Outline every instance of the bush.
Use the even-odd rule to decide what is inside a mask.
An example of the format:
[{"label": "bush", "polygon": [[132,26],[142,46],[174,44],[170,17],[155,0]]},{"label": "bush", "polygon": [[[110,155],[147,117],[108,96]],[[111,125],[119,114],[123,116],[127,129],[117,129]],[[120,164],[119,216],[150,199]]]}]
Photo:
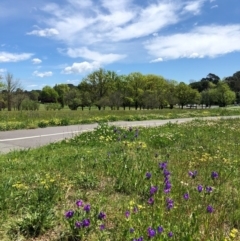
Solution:
[{"label": "bush", "polygon": [[45,104],[45,109],[48,110],[61,110],[62,108],[60,104],[58,103],[47,103],[49,104]]},{"label": "bush", "polygon": [[23,101],[21,105],[21,109],[24,110],[39,110],[40,104],[37,102],[32,100],[26,99],[24,100]]}]

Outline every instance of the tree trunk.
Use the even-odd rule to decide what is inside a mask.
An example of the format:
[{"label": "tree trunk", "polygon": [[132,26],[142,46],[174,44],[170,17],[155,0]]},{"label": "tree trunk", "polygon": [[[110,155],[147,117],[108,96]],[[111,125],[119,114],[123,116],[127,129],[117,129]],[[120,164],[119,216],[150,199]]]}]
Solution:
[{"label": "tree trunk", "polygon": [[8,111],[11,111],[11,93],[8,93],[7,95],[7,99]]}]

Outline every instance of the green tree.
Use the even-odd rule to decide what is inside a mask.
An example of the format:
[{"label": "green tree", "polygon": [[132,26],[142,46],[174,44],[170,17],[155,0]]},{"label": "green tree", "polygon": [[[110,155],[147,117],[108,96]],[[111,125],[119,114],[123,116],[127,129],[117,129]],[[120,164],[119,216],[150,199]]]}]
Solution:
[{"label": "green tree", "polygon": [[49,86],[44,86],[40,94],[40,99],[42,103],[57,103],[57,101],[59,97],[59,96],[56,90]]},{"label": "green tree", "polygon": [[196,89],[200,92],[204,91],[205,90],[209,89],[210,85],[212,84],[216,85],[220,80],[220,79],[217,75],[210,73],[204,78],[203,78],[199,81],[190,83],[191,88]]},{"label": "green tree", "polygon": [[30,100],[35,101],[37,102],[39,98],[40,94],[41,91],[33,90],[32,90],[29,92],[28,93]]},{"label": "green tree", "polygon": [[109,105],[111,108],[112,109],[116,108],[118,111],[121,105],[122,107],[124,104],[124,98],[126,94],[127,85],[126,80],[126,76],[124,75],[117,75],[114,71],[110,71],[108,72],[108,76],[110,83],[110,85],[108,93],[108,97]]},{"label": "green tree", "polygon": [[2,81],[3,78],[0,74],[0,90],[3,89],[4,85],[4,83]]},{"label": "green tree", "polygon": [[176,105],[178,102],[178,100],[176,96],[176,86],[178,85],[177,81],[172,80],[168,80],[167,83],[168,83],[166,93],[165,95],[167,103],[168,103],[171,109],[173,109],[174,105]]},{"label": "green tree", "polygon": [[145,107],[148,108],[162,108],[167,104],[166,99],[166,95],[165,97],[167,87],[167,83],[165,79],[161,76],[156,75],[152,74],[149,74],[144,76],[144,80],[145,82],[143,86],[144,90],[143,97],[143,102]]},{"label": "green tree", "polygon": [[240,71],[238,71],[231,76],[224,79],[224,83],[225,82],[229,85],[230,89],[236,93],[237,102],[240,103]]},{"label": "green tree", "polygon": [[27,95],[22,89],[18,88],[15,92],[12,99],[12,102],[14,109],[21,110],[21,103],[22,105],[23,100],[27,98]]},{"label": "green tree", "polygon": [[18,80],[14,80],[13,75],[11,73],[7,73],[5,77],[5,82],[4,87],[6,91],[7,97],[7,103],[8,111],[11,111],[13,102],[13,97],[14,93],[17,89],[21,87],[20,81]]},{"label": "green tree", "polygon": [[202,103],[202,109],[204,104],[206,106],[204,107],[209,107],[210,109],[211,105],[212,105],[217,102],[216,95],[216,90],[215,92],[216,86],[216,85],[210,82],[209,85],[208,89],[205,90],[200,93],[201,94],[200,101],[201,105]]},{"label": "green tree", "polygon": [[53,88],[58,94],[58,101],[61,105],[62,108],[64,108],[65,104],[65,96],[69,91],[70,89],[68,85],[66,84],[57,84],[59,85],[55,85]]},{"label": "green tree", "polygon": [[225,107],[226,105],[233,104],[236,99],[236,95],[235,92],[231,91],[229,85],[223,81],[221,81],[217,84],[216,91],[216,98],[218,103],[220,107]]},{"label": "green tree", "polygon": [[81,101],[81,96],[80,92],[77,88],[73,88],[69,90],[65,95],[65,99],[66,103],[71,110],[77,110],[80,105],[81,107],[82,102]]},{"label": "green tree", "polygon": [[104,97],[107,96],[109,88],[110,88],[110,82],[111,82],[108,74],[107,71],[101,68],[100,69],[95,71],[87,76],[87,77],[83,79],[83,82],[88,85],[91,96],[92,103],[95,103],[100,111],[101,108],[101,107],[102,106],[98,105],[98,101]]},{"label": "green tree", "polygon": [[189,86],[182,82],[180,82],[176,87],[176,91],[175,93],[178,100],[178,104],[183,108],[184,105],[189,104],[194,104],[198,101],[199,97],[199,93],[198,91],[193,89]]},{"label": "green tree", "polygon": [[138,109],[139,106],[141,108],[143,105],[143,95],[145,86],[144,86],[146,82],[145,81],[144,77],[141,73],[137,72],[133,72],[127,76],[127,80],[129,88],[130,96],[127,96],[132,98],[134,103],[135,109]]}]

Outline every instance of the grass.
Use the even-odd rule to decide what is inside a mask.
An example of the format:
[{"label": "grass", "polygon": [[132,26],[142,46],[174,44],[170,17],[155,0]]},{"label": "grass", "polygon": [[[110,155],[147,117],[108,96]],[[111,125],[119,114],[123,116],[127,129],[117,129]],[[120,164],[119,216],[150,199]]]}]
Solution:
[{"label": "grass", "polygon": [[172,124],[153,128],[123,129],[101,123],[94,132],[87,132],[68,140],[53,144],[37,149],[20,151],[16,151],[0,156],[1,173],[0,178],[0,240],[53,240],[57,241],[82,240],[168,240],[205,240],[239,240],[240,218],[240,184],[239,180],[240,154],[240,139],[239,119],[204,121],[196,120],[182,125]]},{"label": "grass", "polygon": [[171,110],[170,109],[154,110],[111,110],[108,109],[99,111],[95,109],[91,110],[77,111],[71,111],[67,109],[53,111],[53,110],[46,111],[42,107],[40,111],[11,111],[13,112],[1,111],[0,114],[0,131],[3,131],[19,129],[25,129],[42,128],[50,126],[58,126],[78,124],[97,123],[102,123],[104,122],[121,120],[128,121],[135,121],[157,119],[167,119],[184,118],[191,117],[214,116],[221,116],[240,115],[240,108],[223,108],[201,109],[180,109],[176,108]]}]

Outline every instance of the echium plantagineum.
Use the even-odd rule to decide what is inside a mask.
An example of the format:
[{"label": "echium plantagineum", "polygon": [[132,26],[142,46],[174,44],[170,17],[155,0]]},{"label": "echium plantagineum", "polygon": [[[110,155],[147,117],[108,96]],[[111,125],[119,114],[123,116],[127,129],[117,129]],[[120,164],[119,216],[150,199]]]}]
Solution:
[{"label": "echium plantagineum", "polygon": [[167,167],[167,162],[165,161],[166,162],[159,163],[159,167],[161,170],[165,170]]},{"label": "echium plantagineum", "polygon": [[172,199],[168,198],[166,200],[166,205],[169,212],[174,206],[174,201]]},{"label": "echium plantagineum", "polygon": [[218,174],[216,171],[214,171],[211,173],[211,177],[213,180],[218,178],[219,175]]},{"label": "echium plantagineum", "polygon": [[157,186],[151,186],[150,189],[150,194],[151,196],[155,194],[157,192],[158,188]]},{"label": "echium plantagineum", "polygon": [[70,210],[65,213],[65,217],[68,219],[72,217],[73,217],[74,213],[74,211],[72,210]]},{"label": "echium plantagineum", "polygon": [[190,177],[194,179],[197,175],[197,171],[196,170],[194,171],[189,171],[188,173]]},{"label": "echium plantagineum", "polygon": [[147,172],[145,176],[146,176],[146,179],[150,179],[152,175],[150,172]]}]

